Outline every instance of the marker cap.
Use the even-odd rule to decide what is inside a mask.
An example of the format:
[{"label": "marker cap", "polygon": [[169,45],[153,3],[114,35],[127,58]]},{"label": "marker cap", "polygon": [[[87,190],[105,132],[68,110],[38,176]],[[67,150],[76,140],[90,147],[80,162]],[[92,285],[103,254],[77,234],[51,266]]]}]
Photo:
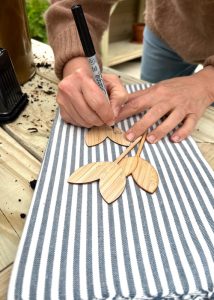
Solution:
[{"label": "marker cap", "polygon": [[95,51],[91,37],[87,24],[83,11],[81,5],[73,5],[71,9],[73,15],[77,28],[80,38],[86,57],[90,57],[94,55],[95,55]]}]

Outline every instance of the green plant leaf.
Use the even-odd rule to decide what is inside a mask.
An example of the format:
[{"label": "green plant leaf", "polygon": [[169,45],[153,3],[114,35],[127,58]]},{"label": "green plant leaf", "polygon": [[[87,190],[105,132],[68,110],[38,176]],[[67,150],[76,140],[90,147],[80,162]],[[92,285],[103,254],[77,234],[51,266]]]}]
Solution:
[{"label": "green plant leaf", "polygon": [[30,33],[30,37],[43,42],[47,42],[46,27],[45,28],[44,14],[47,9],[49,5],[48,1],[46,0],[26,0],[26,9],[28,20]]}]

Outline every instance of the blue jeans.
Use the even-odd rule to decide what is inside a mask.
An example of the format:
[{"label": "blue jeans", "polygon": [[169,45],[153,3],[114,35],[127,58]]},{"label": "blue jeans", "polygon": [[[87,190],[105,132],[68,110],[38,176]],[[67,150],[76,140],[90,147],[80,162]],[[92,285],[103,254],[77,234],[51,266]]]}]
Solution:
[{"label": "blue jeans", "polygon": [[143,52],[141,64],[141,79],[153,83],[155,83],[165,79],[168,79],[174,77],[184,76],[191,75],[194,71],[198,65],[192,64],[186,62],[174,51],[162,40],[158,37],[147,27],[145,27],[144,33]]}]

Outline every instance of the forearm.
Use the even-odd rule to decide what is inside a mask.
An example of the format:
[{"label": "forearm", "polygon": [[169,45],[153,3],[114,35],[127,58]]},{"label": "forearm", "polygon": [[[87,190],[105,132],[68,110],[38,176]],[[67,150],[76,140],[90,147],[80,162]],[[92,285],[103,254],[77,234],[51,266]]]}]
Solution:
[{"label": "forearm", "polygon": [[69,76],[71,74],[77,71],[78,70],[84,70],[85,75],[87,75],[92,76],[91,71],[89,64],[89,63],[86,57],[76,57],[68,61],[65,65],[63,69],[63,77]]},{"label": "forearm", "polygon": [[[45,16],[46,22],[47,31],[49,43],[53,49],[55,57],[55,71],[58,77],[62,79],[64,65],[70,60],[75,57],[84,56],[83,50],[79,38],[73,18],[71,12],[71,6],[77,2],[74,0],[52,0],[52,3]],[[95,0],[91,1],[85,0],[79,0],[77,4],[81,4],[84,10],[89,29],[97,54],[100,63],[100,43],[103,32],[107,28],[109,20],[110,9],[113,3],[118,2],[115,0]]]}]

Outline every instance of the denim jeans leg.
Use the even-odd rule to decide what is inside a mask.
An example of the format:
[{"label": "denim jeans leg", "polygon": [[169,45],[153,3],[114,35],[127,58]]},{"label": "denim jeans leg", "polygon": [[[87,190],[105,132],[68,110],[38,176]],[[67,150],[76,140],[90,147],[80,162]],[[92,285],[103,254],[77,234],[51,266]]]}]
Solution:
[{"label": "denim jeans leg", "polygon": [[186,62],[174,51],[162,40],[158,37],[147,27],[145,27],[144,33],[143,52],[141,64],[141,79],[153,83],[159,82],[159,81],[175,77],[191,75],[194,71],[198,65],[190,64]]}]

